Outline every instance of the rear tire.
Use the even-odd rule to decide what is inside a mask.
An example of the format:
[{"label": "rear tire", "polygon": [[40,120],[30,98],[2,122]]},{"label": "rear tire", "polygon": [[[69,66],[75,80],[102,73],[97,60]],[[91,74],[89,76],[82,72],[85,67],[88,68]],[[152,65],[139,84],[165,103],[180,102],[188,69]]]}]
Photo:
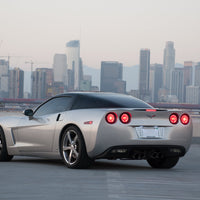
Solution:
[{"label": "rear tire", "polygon": [[173,168],[177,163],[179,159],[179,157],[168,157],[169,158],[152,159],[154,158],[147,159],[147,161],[152,168],[168,169]]},{"label": "rear tire", "polygon": [[10,155],[8,155],[7,149],[6,142],[5,138],[4,133],[1,127],[0,128],[0,161],[9,161],[14,157]]},{"label": "rear tire", "polygon": [[60,146],[60,152],[64,162],[67,166],[69,168],[78,169],[82,169],[87,168],[91,165],[92,161],[90,159],[87,154],[85,143],[81,132],[78,128],[74,126],[69,126],[64,132],[61,139]]}]

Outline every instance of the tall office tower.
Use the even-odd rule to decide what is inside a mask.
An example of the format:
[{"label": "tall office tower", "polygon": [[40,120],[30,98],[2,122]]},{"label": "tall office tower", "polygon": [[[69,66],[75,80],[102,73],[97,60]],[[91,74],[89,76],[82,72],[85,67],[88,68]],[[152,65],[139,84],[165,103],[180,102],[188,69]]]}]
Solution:
[{"label": "tall office tower", "polygon": [[67,85],[67,58],[65,54],[55,54],[54,57],[53,65],[54,81],[57,82],[62,82],[66,87]]},{"label": "tall office tower", "polygon": [[186,102],[186,87],[189,86],[194,85],[194,81],[193,74],[194,72],[193,67],[194,63],[191,61],[185,61],[184,64],[184,102]]},{"label": "tall office tower", "polygon": [[103,61],[101,63],[101,76],[100,91],[105,92],[125,93],[126,93],[126,82],[122,80],[123,72],[123,67],[122,63],[117,62],[113,62]]},{"label": "tall office tower", "polygon": [[80,81],[80,91],[91,91],[92,83],[92,76],[90,75],[84,75],[83,79]]},{"label": "tall office tower", "polygon": [[54,78],[53,69],[51,68],[38,68],[37,70],[41,72],[44,72],[45,74],[45,78],[46,76],[45,81],[46,88],[45,93],[45,98],[49,98],[53,96],[55,94],[53,94]]},{"label": "tall office tower", "polygon": [[9,90],[8,92],[9,88],[9,62],[5,60],[0,60],[0,97],[2,97],[7,98],[9,95]]},{"label": "tall office tower", "polygon": [[163,65],[161,64],[153,64],[152,66],[151,64],[150,71],[150,87],[152,98],[152,102],[158,102],[159,100],[159,91],[162,87],[163,81]]},{"label": "tall office tower", "polygon": [[198,62],[195,66],[195,76],[194,85],[196,86],[200,86],[200,62]]},{"label": "tall office tower", "polygon": [[178,99],[179,102],[182,103],[183,103],[183,98],[184,94],[183,96],[184,90],[184,75],[183,68],[175,68],[172,73],[172,88],[171,93],[172,95],[176,95]]},{"label": "tall office tower", "polygon": [[166,46],[164,50],[164,55],[163,72],[163,77],[164,87],[168,90],[170,95],[172,94],[172,73],[175,67],[175,54],[174,43],[172,41],[168,41],[167,43],[166,41]]},{"label": "tall office tower", "polygon": [[53,94],[55,95],[64,93],[64,84],[61,82],[54,82],[53,90]]},{"label": "tall office tower", "polygon": [[9,98],[13,98],[14,99],[19,98],[23,98],[24,88],[24,71],[18,68],[14,68],[16,69],[10,70],[9,83],[10,83],[9,86]]},{"label": "tall office tower", "polygon": [[79,63],[79,83],[80,85],[80,81],[84,80],[83,66],[82,58],[80,58]]},{"label": "tall office tower", "polygon": [[46,72],[42,70],[39,68],[38,68],[33,72],[32,73],[32,98],[35,99],[45,99],[46,97]]},{"label": "tall office tower", "polygon": [[140,61],[139,78],[139,89],[140,97],[142,100],[149,101],[150,99],[149,86],[150,70],[150,50],[148,49],[141,49],[140,52]]},{"label": "tall office tower", "polygon": [[79,40],[71,40],[73,41],[69,41],[66,45],[67,63],[68,70],[69,68],[68,75],[68,85],[74,90],[79,90],[80,84],[80,44]]},{"label": "tall office tower", "polygon": [[200,104],[200,86],[196,86],[190,85],[191,86],[186,86],[186,103],[193,104]]},{"label": "tall office tower", "polygon": [[191,61],[185,61],[184,64],[184,85],[188,86],[193,84],[193,67],[194,63]]}]

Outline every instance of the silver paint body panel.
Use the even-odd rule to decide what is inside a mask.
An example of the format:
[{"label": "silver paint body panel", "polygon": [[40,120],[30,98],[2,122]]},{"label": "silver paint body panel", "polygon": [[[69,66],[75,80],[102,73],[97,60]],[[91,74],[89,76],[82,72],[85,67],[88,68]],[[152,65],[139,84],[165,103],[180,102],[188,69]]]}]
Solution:
[{"label": "silver paint body panel", "polygon": [[[53,157],[60,158],[59,145],[60,136],[65,127],[70,125],[74,125],[78,127],[82,133],[85,141],[87,152],[90,158],[94,158],[101,154],[109,148],[114,146],[131,145],[176,145],[184,147],[187,152],[189,148],[192,136],[192,124],[191,117],[188,125],[183,125],[179,119],[179,123],[174,125],[169,122],[169,118],[170,114],[176,112],[174,111],[162,111],[150,112],[122,108],[124,109],[80,109],[67,111],[40,117],[34,117],[32,118],[27,116],[17,117],[0,117],[0,125],[4,132],[6,139],[8,154],[13,155],[36,156],[52,158]],[[118,118],[117,122],[114,124],[108,124],[105,119],[105,117],[108,112],[115,112],[119,117],[122,112],[130,112],[133,118],[129,124],[122,124]],[[141,138],[138,132],[139,129],[154,129],[155,127],[162,131],[162,138]],[[183,113],[182,111],[176,111],[180,117]],[[60,114],[59,120],[57,121],[58,114]],[[89,121],[92,121],[92,124],[88,124]],[[154,114],[156,116],[149,117]]]}]

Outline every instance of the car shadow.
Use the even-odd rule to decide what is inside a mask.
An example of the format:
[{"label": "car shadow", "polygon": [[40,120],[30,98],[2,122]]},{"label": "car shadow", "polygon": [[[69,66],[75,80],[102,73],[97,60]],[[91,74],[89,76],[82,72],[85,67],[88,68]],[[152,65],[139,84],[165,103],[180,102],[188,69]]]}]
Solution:
[{"label": "car shadow", "polygon": [[[97,160],[87,169],[83,169],[86,170],[127,170],[153,170],[149,165],[144,162],[146,161],[139,161],[139,163],[136,162],[138,161],[131,161],[115,160]],[[62,167],[67,168],[61,159],[47,159],[43,158],[25,157],[16,157],[10,162],[14,162],[15,164],[19,163],[30,164],[47,165],[51,166]]]},{"label": "car shadow", "polygon": [[47,159],[43,158],[27,157],[17,157],[19,156],[15,157],[14,158],[11,162],[20,163],[34,164],[55,165],[60,166],[58,165],[62,166],[64,164],[62,160],[60,159]]},{"label": "car shadow", "polygon": [[[141,164],[141,165],[137,163],[137,161],[133,162],[135,161],[129,161],[129,163],[128,163],[125,161],[119,160],[115,161],[105,160],[97,160],[99,161],[95,161],[94,163],[90,168],[90,169],[95,170],[103,170],[101,169],[108,170],[126,170],[124,171],[133,170],[151,170],[152,168],[147,165],[149,164],[144,165],[144,163]],[[130,163],[131,162],[133,163]]]}]

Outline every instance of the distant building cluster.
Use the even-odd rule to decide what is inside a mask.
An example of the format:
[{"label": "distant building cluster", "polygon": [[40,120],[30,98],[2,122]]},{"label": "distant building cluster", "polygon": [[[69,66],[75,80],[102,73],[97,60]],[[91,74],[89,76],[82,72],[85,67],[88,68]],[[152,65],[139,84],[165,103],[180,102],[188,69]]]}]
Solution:
[{"label": "distant building cluster", "polygon": [[189,61],[184,62],[184,66],[182,69],[181,67],[177,68],[175,66],[175,53],[174,44],[172,41],[168,41],[165,46],[164,53],[163,64],[150,64],[150,49],[142,49],[140,52],[140,58],[139,75],[140,73],[139,82],[139,88],[138,97],[146,101],[151,102],[162,102],[179,103],[200,104],[200,63],[196,63]]},{"label": "distant building cluster", "polygon": [[15,68],[11,70],[9,70],[9,61],[1,60],[0,61],[0,97],[19,98],[23,98],[24,86],[24,72],[18,68]]},{"label": "distant building cluster", "polygon": [[52,68],[38,68],[34,71],[31,71],[31,94],[24,93],[24,71],[19,68],[10,69],[9,61],[4,60],[0,60],[0,98],[10,98],[14,99],[21,98],[44,99],[49,98],[57,94],[72,91],[96,91],[122,93],[127,93],[148,102],[164,102],[179,103],[200,104],[200,63],[196,63],[189,61],[184,62],[184,67],[175,68],[175,52],[174,43],[171,41],[166,42],[166,45],[164,49],[163,64],[151,64],[150,59],[150,49],[140,49],[139,78],[139,89],[137,90],[126,91],[126,82],[123,78],[123,64],[117,61],[101,61],[100,83],[100,87],[92,85],[92,76],[83,73],[83,63],[80,54],[80,44],[79,40],[73,40],[66,43],[66,53],[54,55]]},{"label": "distant building cluster", "polygon": [[[16,99],[21,98],[44,99],[49,98],[57,94],[58,94],[70,91],[99,91],[99,88],[96,86],[92,86],[92,77],[88,75],[83,75],[83,71],[82,60],[80,57],[80,44],[79,40],[69,41],[66,45],[66,54],[55,54],[53,61],[53,68],[38,68],[34,71],[31,71],[31,94],[24,93],[24,71],[18,68],[10,69],[9,61],[4,60],[0,60],[0,98],[11,98]],[[33,64],[33,62],[30,63]]]}]

